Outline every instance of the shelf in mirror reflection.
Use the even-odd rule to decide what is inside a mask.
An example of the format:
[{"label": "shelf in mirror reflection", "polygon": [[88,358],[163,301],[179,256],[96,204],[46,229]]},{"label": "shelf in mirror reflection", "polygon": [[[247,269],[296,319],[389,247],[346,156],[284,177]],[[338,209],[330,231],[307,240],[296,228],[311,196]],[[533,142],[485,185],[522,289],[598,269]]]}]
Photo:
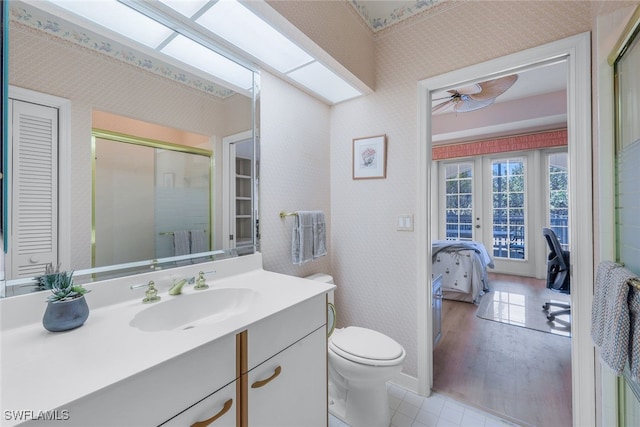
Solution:
[{"label": "shelf in mirror reflection", "polygon": [[[74,271],[74,283],[79,284],[89,283],[100,280],[106,280],[125,276],[129,276],[176,267],[184,266],[237,257],[241,255],[235,248],[231,249],[211,251],[194,254],[190,254],[136,262],[94,268]],[[36,284],[36,277],[7,280],[2,282],[3,287],[5,292],[1,297],[15,296],[32,292],[39,290]]]}]

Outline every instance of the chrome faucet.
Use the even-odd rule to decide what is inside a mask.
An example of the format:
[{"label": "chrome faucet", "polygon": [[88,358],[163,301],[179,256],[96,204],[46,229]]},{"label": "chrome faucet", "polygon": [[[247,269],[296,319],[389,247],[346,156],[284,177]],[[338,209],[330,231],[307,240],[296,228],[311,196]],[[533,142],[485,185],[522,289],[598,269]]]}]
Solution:
[{"label": "chrome faucet", "polygon": [[182,293],[182,289],[184,285],[188,283],[191,284],[195,283],[195,277],[190,277],[192,278],[183,279],[179,281],[174,280],[173,284],[169,291],[169,295],[179,295]]}]

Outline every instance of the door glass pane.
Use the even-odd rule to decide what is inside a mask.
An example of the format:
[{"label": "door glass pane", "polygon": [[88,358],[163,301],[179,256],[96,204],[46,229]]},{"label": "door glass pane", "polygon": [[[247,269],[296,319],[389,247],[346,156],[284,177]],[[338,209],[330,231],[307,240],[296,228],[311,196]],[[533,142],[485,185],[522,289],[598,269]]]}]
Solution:
[{"label": "door glass pane", "polygon": [[549,223],[551,228],[558,237],[563,249],[569,250],[569,216],[568,205],[568,152],[561,153],[548,154],[548,181],[549,185],[548,189],[549,201]]},{"label": "door glass pane", "polygon": [[470,163],[459,163],[445,166],[445,188],[446,210],[446,240],[472,240],[472,220],[473,198],[472,193],[473,165]]},{"label": "door glass pane", "polygon": [[[637,213],[640,209],[640,192],[638,192],[638,165],[640,161],[640,98],[640,76],[637,70],[640,66],[640,37],[636,34],[632,35],[628,44],[615,65],[615,78],[618,83],[615,100],[617,124],[616,145],[616,188],[615,192],[616,212],[616,261],[622,263],[635,274],[640,274],[640,240],[637,233],[640,228],[640,217]],[[638,426],[640,422],[640,381],[635,380],[630,373],[628,362],[622,380],[624,387],[622,396],[618,396],[623,418],[621,426]]]},{"label": "door glass pane", "polygon": [[496,160],[492,161],[492,190],[493,212],[492,226],[493,236],[493,255],[500,258],[513,259],[525,259],[526,250],[525,221],[525,169],[524,160],[519,158]]},{"label": "door glass pane", "polygon": [[155,249],[156,257],[168,257],[181,254],[176,253],[175,242],[171,237],[174,231],[184,230],[189,231],[189,244],[188,253],[197,253],[211,251],[210,238],[210,158],[206,156],[167,150],[155,149],[155,227],[156,245]]}]

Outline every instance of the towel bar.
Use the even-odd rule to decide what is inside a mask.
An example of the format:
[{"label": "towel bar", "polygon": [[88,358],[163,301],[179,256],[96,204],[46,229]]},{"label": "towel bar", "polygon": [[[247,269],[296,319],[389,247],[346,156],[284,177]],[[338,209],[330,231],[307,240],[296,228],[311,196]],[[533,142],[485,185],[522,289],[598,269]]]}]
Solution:
[{"label": "towel bar", "polygon": [[281,211],[279,214],[280,218],[284,218],[288,216],[296,216],[299,214],[296,212],[291,212]]},{"label": "towel bar", "polygon": [[[162,236],[170,236],[174,235],[174,232],[159,232],[159,235]],[[206,231],[208,230],[192,230],[195,231],[200,231],[204,233],[208,232]]]},{"label": "towel bar", "polygon": [[[627,282],[628,285],[634,287],[639,290],[640,290],[640,278],[636,277],[636,278],[629,279]],[[625,267],[625,264],[622,262],[618,264],[621,265],[619,266]]]}]

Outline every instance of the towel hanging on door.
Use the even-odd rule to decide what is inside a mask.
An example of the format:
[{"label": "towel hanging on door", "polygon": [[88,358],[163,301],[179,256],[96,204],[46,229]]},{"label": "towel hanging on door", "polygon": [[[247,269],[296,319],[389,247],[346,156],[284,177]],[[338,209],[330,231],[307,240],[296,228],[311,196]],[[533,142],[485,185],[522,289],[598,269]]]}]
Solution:
[{"label": "towel hanging on door", "polygon": [[602,361],[619,375],[623,373],[625,365],[629,360],[634,376],[640,380],[640,292],[633,287],[628,285],[629,281],[637,277],[632,272],[618,264],[611,261],[603,261],[598,265],[592,309],[592,317],[591,334],[593,341],[599,348]]}]

